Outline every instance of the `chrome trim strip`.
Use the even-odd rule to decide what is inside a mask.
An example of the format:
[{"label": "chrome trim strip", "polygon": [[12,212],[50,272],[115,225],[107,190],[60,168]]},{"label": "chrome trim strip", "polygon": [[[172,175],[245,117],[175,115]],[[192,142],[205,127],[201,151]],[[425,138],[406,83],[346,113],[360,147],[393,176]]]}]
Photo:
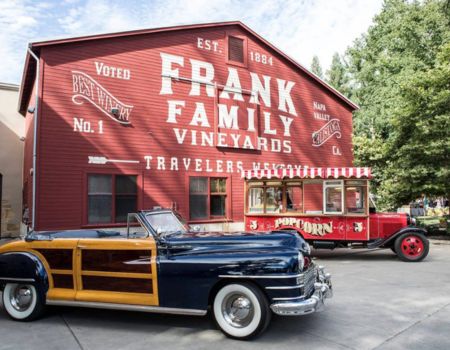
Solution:
[{"label": "chrome trim strip", "polygon": [[304,296],[300,296],[296,297],[284,297],[276,298],[272,298],[272,300],[277,301],[282,301],[295,300],[304,298]]},{"label": "chrome trim strip", "polygon": [[35,282],[35,279],[31,278],[14,278],[4,277],[0,277],[0,280],[19,281],[17,282]]},{"label": "chrome trim strip", "polygon": [[294,289],[301,288],[305,286],[302,284],[301,285],[289,286],[269,286],[264,288],[266,289],[275,290],[279,290]]},{"label": "chrome trim strip", "polygon": [[46,303],[48,305],[61,306],[71,306],[92,308],[107,309],[118,310],[160,313],[180,315],[184,315],[203,316],[207,314],[207,310],[192,309],[172,308],[153,306],[138,305],[120,304],[109,303],[95,302],[71,301],[61,300],[47,300]]},{"label": "chrome trim strip", "polygon": [[220,275],[217,277],[224,278],[252,278],[259,279],[257,278],[264,279],[281,279],[292,278],[296,278],[300,277],[304,275],[304,273],[299,273],[301,274],[291,275],[277,275],[273,276],[267,275],[268,276],[252,275]]}]

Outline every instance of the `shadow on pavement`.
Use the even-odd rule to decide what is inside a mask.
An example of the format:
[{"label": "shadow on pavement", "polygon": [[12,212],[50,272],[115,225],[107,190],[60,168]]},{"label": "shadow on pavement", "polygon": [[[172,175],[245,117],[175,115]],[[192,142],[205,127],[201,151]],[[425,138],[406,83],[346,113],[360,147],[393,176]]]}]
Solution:
[{"label": "shadow on pavement", "polygon": [[347,260],[364,261],[376,261],[383,260],[388,261],[399,260],[396,254],[389,249],[363,249],[365,248],[357,249],[341,249],[337,248],[336,250],[320,250],[312,249],[312,256],[318,258],[322,260],[336,260],[343,259]]}]

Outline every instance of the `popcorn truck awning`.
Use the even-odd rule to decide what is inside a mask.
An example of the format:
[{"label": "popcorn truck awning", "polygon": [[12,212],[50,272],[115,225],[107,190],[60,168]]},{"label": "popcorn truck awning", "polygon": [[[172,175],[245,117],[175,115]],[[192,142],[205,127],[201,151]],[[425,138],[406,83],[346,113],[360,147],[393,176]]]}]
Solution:
[{"label": "popcorn truck awning", "polygon": [[269,179],[279,179],[288,178],[292,179],[296,178],[307,179],[350,179],[372,179],[371,168],[365,167],[331,167],[327,168],[317,167],[303,167],[301,168],[289,168],[267,169],[246,170],[242,171],[242,178],[249,179],[260,179],[264,178]]}]

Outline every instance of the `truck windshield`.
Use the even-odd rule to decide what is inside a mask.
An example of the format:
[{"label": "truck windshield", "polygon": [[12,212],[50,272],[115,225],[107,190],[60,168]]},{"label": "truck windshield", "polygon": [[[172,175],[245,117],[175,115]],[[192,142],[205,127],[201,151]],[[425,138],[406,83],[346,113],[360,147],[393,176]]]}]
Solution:
[{"label": "truck windshield", "polygon": [[179,218],[172,212],[162,212],[160,213],[150,213],[146,214],[146,218],[156,233],[161,236],[164,236],[172,234],[177,234],[177,233],[181,234],[187,232],[187,228]]}]

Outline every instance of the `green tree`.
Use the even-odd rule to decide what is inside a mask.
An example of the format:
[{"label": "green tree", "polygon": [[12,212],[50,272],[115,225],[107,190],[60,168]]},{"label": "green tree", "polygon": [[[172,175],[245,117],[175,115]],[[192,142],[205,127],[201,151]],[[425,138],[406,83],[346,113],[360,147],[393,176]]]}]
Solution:
[{"label": "green tree", "polygon": [[322,66],[321,68],[320,62],[318,56],[315,55],[312,60],[311,66],[310,70],[316,75],[322,79],[324,78],[323,73]]},{"label": "green tree", "polygon": [[413,198],[417,198],[423,193],[433,196],[450,196],[450,43],[443,46],[437,57],[436,66],[424,72],[420,72],[412,76],[402,84],[403,94],[399,101],[399,108],[394,114],[392,120],[393,130],[386,150],[391,157],[386,171],[393,175],[386,179],[381,190],[385,202],[398,205]]},{"label": "green tree", "polygon": [[[438,81],[436,75],[445,74],[445,64],[442,60],[445,55],[443,49],[450,41],[450,17],[448,13],[447,1],[439,0],[417,1],[395,0],[386,0],[381,11],[368,31],[347,50],[346,59],[351,80],[352,98],[361,108],[354,114],[354,142],[355,160],[357,164],[372,166],[375,174],[375,190],[381,195],[383,208],[392,208],[415,198],[422,193],[430,195],[447,195],[448,189],[444,183],[449,182],[448,173],[444,170],[448,165],[441,152],[449,152],[442,143],[442,137],[447,137],[440,128],[448,127],[448,114],[443,114],[434,98],[448,90],[444,82]],[[434,94],[433,100],[430,94]]]},{"label": "green tree", "polygon": [[351,94],[350,79],[348,69],[341,59],[340,55],[336,52],[333,56],[330,68],[326,72],[326,81],[337,90],[346,96],[350,98]]}]

